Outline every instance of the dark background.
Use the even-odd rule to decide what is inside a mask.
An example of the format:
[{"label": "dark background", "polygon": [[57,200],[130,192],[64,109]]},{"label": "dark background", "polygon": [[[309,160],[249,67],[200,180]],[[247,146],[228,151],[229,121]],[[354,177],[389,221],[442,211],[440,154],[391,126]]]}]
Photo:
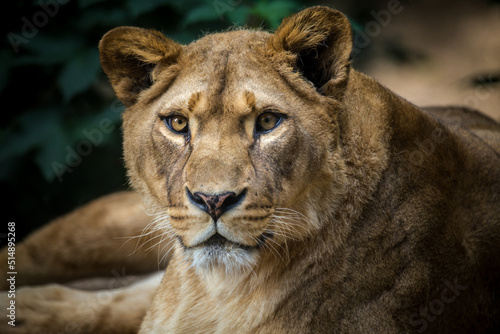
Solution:
[{"label": "dark background", "polygon": [[[311,5],[327,4],[347,14],[356,31],[362,29],[374,16],[369,12],[386,9],[389,1],[323,1],[283,0],[279,1],[257,0],[152,0],[105,1],[101,0],[42,0],[38,1],[9,1],[2,4],[1,22],[3,39],[0,51],[0,98],[1,106],[0,131],[0,188],[2,196],[1,223],[16,222],[18,241],[31,231],[58,216],[101,195],[128,188],[122,161],[120,119],[121,106],[117,103],[110,86],[100,67],[97,46],[102,34],[117,26],[128,25],[159,29],[177,42],[188,43],[206,33],[244,25],[251,28],[275,29],[284,17]],[[373,42],[356,55],[354,66],[362,68],[374,53]],[[393,42],[386,50],[389,57],[402,61],[411,61],[408,54]],[[406,8],[427,6],[431,1],[400,1]],[[443,13],[428,12],[430,16],[439,15],[442,20],[454,19]],[[93,143],[84,133],[90,133]],[[80,150],[80,158],[74,154]],[[491,4],[499,1],[486,1]]]}]

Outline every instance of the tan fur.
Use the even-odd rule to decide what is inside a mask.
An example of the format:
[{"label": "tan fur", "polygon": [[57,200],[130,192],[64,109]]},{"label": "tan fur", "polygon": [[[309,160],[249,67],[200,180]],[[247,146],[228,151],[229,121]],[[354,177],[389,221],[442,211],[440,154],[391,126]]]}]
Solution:
[{"label": "tan fur", "polygon": [[[426,331],[436,333],[488,333],[500,330],[500,263],[497,257],[500,247],[500,125],[476,112],[458,108],[421,110],[350,67],[349,56],[352,44],[350,25],[342,14],[326,7],[312,7],[285,20],[275,33],[241,30],[209,35],[187,46],[178,45],[153,31],[136,28],[118,28],[106,34],[100,44],[102,63],[117,94],[129,106],[124,114],[124,153],[131,184],[144,200],[147,210],[157,216],[156,229],[175,241],[172,258],[139,333],[401,333]],[[212,196],[231,193],[240,200],[217,218],[201,209],[199,193]],[[267,111],[285,116],[280,124],[268,133],[256,133],[256,118]],[[171,114],[188,118],[188,133],[173,133],[163,120]],[[104,309],[118,308],[119,303],[109,303]]]}]

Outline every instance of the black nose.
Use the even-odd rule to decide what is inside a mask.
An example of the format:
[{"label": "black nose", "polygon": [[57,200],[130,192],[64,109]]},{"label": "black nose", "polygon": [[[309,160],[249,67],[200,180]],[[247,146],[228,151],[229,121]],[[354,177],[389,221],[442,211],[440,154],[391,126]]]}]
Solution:
[{"label": "black nose", "polygon": [[214,222],[217,222],[221,215],[236,206],[242,201],[246,194],[246,190],[242,191],[238,196],[233,192],[228,192],[220,194],[205,194],[200,192],[196,192],[193,194],[187,188],[187,194],[190,201],[198,207],[209,214],[213,218]]}]

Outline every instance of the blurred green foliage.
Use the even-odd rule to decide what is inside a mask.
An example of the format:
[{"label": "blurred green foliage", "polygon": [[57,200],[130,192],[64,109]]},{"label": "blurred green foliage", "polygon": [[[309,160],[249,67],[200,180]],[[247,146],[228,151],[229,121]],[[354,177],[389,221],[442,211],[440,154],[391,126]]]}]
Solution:
[{"label": "blurred green foliage", "polygon": [[106,1],[102,0],[38,0],[10,2],[3,5],[2,17],[4,38],[0,55],[0,95],[2,103],[2,117],[0,123],[0,183],[3,194],[7,196],[2,217],[7,221],[17,221],[19,237],[52,218],[105,193],[127,188],[125,173],[121,159],[120,107],[100,67],[97,46],[100,37],[115,26],[130,25],[159,29],[172,39],[187,44],[204,33],[223,30],[233,26],[260,27],[266,29],[276,29],[282,18],[306,6],[297,0],[280,1],[260,0],[151,0]]}]

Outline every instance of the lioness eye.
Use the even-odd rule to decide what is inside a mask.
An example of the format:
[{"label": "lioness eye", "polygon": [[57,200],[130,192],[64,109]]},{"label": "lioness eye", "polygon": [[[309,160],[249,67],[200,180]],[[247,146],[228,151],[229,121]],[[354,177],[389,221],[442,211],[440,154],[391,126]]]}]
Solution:
[{"label": "lioness eye", "polygon": [[188,129],[188,120],[186,117],[178,115],[175,115],[164,118],[164,119],[167,126],[170,130],[176,133],[186,133]]},{"label": "lioness eye", "polygon": [[281,121],[281,117],[278,115],[274,113],[270,112],[266,112],[262,114],[257,118],[257,131],[263,133],[271,131],[279,125]]}]

